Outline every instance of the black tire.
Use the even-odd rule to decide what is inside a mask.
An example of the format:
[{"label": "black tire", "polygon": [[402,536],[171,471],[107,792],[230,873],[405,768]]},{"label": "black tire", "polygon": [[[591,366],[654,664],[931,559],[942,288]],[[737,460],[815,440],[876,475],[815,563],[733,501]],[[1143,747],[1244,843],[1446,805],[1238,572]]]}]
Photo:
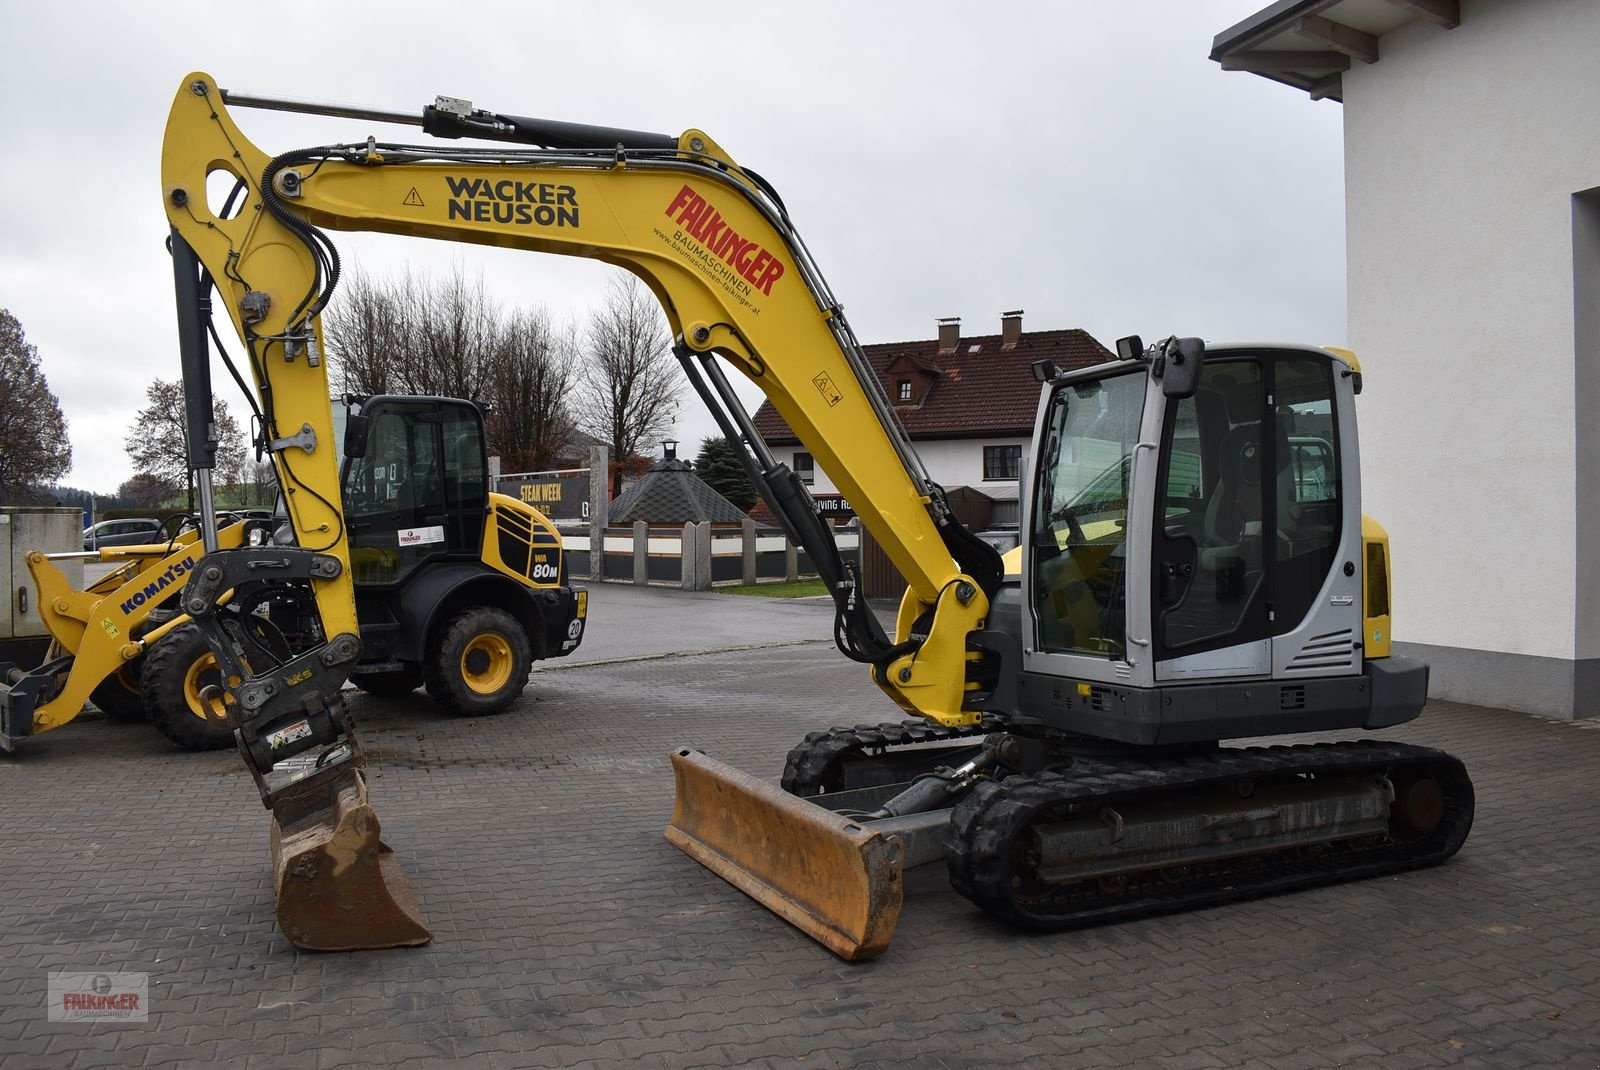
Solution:
[{"label": "black tire", "polygon": [[123,663],[119,669],[101,682],[91,693],[91,702],[113,722],[126,724],[141,723],[148,719],[140,689],[141,674],[145,658],[141,657]]},{"label": "black tire", "polygon": [[449,712],[463,716],[498,714],[518,698],[526,686],[531,667],[531,643],[518,619],[498,608],[479,606],[460,611],[442,627],[435,647],[424,664],[424,682],[430,696]]},{"label": "black tire", "polygon": [[374,672],[356,672],[351,674],[350,681],[363,691],[374,696],[387,697],[395,697],[407,694],[417,689],[423,682],[423,673],[420,667],[409,667],[404,669]]},{"label": "black tire", "polygon": [[214,656],[198,626],[189,622],[163,637],[147,655],[142,677],[145,707],[151,723],[165,738],[190,751],[209,751],[234,746],[234,734],[230,728],[208,721],[201,713],[199,689],[208,683],[218,682],[220,675]]}]

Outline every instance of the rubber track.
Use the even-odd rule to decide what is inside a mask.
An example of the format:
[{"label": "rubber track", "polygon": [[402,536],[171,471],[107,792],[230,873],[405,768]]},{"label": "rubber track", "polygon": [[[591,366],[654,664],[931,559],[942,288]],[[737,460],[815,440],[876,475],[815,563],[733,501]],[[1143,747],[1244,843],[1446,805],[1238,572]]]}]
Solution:
[{"label": "rubber track", "polygon": [[983,736],[1003,729],[1003,724],[991,717],[986,717],[981,724],[949,728],[927,720],[912,720],[825,730],[810,733],[787,754],[781,783],[784,792],[803,797],[810,797],[835,788],[837,775],[842,764],[852,757],[883,748]]},{"label": "rubber track", "polygon": [[[957,891],[988,912],[1017,925],[1036,930],[1064,929],[1152,914],[1179,911],[1433,865],[1450,858],[1465,840],[1472,822],[1474,800],[1471,782],[1460,760],[1435,749],[1377,741],[1230,749],[1156,761],[1082,762],[1069,770],[981,783],[954,808],[946,847],[950,881]],[[1050,887],[1031,882],[1019,868],[1020,848],[1035,822],[1054,819],[1066,805],[1079,804],[1089,811],[1192,788],[1307,773],[1322,775],[1381,774],[1424,769],[1440,783],[1446,800],[1443,821],[1429,834],[1406,842],[1383,836],[1329,845],[1326,850],[1280,850],[1218,862],[1199,863],[1173,870],[1128,874],[1124,885],[1091,878]]]}]

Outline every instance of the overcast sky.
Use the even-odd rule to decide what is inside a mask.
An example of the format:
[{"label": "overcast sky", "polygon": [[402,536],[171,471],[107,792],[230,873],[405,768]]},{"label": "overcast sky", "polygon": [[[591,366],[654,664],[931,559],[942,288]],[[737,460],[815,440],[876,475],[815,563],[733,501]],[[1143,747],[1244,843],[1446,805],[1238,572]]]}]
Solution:
[{"label": "overcast sky", "polygon": [[[1345,327],[1341,107],[1247,74],[1225,73],[1206,58],[1214,35],[1265,6],[1267,0],[1060,0],[1052,3],[832,2],[688,6],[649,2],[471,5],[281,2],[263,10],[218,2],[195,8],[64,2],[0,6],[0,83],[11,115],[0,177],[0,304],[19,318],[68,419],[75,465],[63,482],[108,493],[132,473],[123,446],[150,379],[179,376],[158,158],[167,110],[184,74],[203,69],[229,90],[414,111],[445,93],[500,112],[670,132],[698,126],[776,187],[863,343],[931,338],[937,316],[962,316],[964,334],[997,333],[1002,310],[1025,309],[1024,330],[1081,327],[1108,345],[1123,334],[1340,343]],[[445,273],[458,263],[507,305],[544,305],[556,320],[583,318],[614,269],[588,261],[372,235],[335,235],[343,254],[370,274]],[[423,138],[371,123],[238,111],[243,130],[268,153],[338,140]],[[691,454],[714,424],[689,397],[677,433]],[[217,388],[239,418],[249,411],[221,371]]]}]

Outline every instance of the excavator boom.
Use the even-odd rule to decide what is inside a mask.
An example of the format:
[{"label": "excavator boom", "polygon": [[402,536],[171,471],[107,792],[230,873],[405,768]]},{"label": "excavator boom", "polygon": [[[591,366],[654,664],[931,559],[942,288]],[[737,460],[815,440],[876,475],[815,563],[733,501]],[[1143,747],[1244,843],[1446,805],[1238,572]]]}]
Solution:
[{"label": "excavator boom", "polygon": [[[278,861],[280,920],[293,940],[317,927],[297,915],[339,894],[288,895],[285,871],[319,879],[332,844],[349,842],[359,778],[360,750],[337,693],[357,641],[329,420],[320,314],[338,278],[337,253],[318,228],[376,231],[601,259],[640,276],[664,306],[684,368],[732,437],[752,443],[744,461],[791,536],[807,547],[839,601],[841,647],[873,667],[874,680],[905,709],[948,725],[975,722],[968,636],[980,629],[1001,571],[997,554],[954,522],[894,416],[842,314],[772,191],[697,130],[676,137],[484,113],[446,97],[417,116],[358,112],[365,118],[414,121],[439,137],[491,138],[539,148],[355,143],[270,155],[256,148],[235,124],[227,103],[292,111],[329,111],[316,105],[227,94],[207,74],[186,77],[173,102],[162,155],[163,192],[177,250],[193,250],[245,344],[286,490],[299,549],[282,553],[283,569],[314,594],[326,642],[260,680],[234,653],[219,626],[210,628],[213,651],[239,685],[232,692],[244,755],[275,818],[274,843],[303,851],[303,863]],[[853,875],[810,883],[854,890],[806,907],[820,929],[863,930],[838,942],[886,945],[893,923],[881,877],[894,870],[893,852],[882,838],[858,852],[844,827],[803,831],[779,789],[751,782],[736,809],[748,817],[742,840],[693,835],[720,823],[722,775],[682,761],[674,840],[734,880],[776,835],[798,853],[789,874],[751,874],[745,887],[791,888],[807,872]],[[765,451],[714,356],[757,383],[831,473],[910,583],[901,631],[891,641],[871,614],[800,481]],[[184,597],[204,628],[218,599],[267,561],[219,553]],[[408,942],[407,895],[395,887],[390,935],[363,937],[363,946]],[[339,755],[306,775],[282,772],[311,745]],[[238,187],[232,205],[210,205],[206,182],[221,171]],[[373,833],[359,852],[373,873],[386,856]],[[694,799],[708,808],[697,822]]]}]

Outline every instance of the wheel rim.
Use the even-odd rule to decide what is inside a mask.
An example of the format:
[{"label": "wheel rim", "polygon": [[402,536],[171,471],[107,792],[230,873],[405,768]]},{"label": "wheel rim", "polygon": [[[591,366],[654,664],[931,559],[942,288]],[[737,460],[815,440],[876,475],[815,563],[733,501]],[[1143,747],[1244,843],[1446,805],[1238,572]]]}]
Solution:
[{"label": "wheel rim", "polygon": [[511,647],[503,636],[492,632],[484,632],[474,636],[464,647],[460,660],[460,670],[463,681],[472,692],[482,695],[492,694],[503,688],[510,679],[514,668],[514,659]]},{"label": "wheel rim", "polygon": [[[205,687],[223,684],[221,671],[214,654],[208,651],[190,664],[184,679],[184,697],[190,712],[209,725],[213,722],[206,716],[206,705],[210,706],[213,718],[226,718],[226,705],[220,698],[209,702],[201,698],[201,692]],[[240,681],[234,680],[235,685]]]},{"label": "wheel rim", "polygon": [[123,689],[133,695],[139,695],[141,691],[139,672],[132,662],[124,662],[111,676]]}]

